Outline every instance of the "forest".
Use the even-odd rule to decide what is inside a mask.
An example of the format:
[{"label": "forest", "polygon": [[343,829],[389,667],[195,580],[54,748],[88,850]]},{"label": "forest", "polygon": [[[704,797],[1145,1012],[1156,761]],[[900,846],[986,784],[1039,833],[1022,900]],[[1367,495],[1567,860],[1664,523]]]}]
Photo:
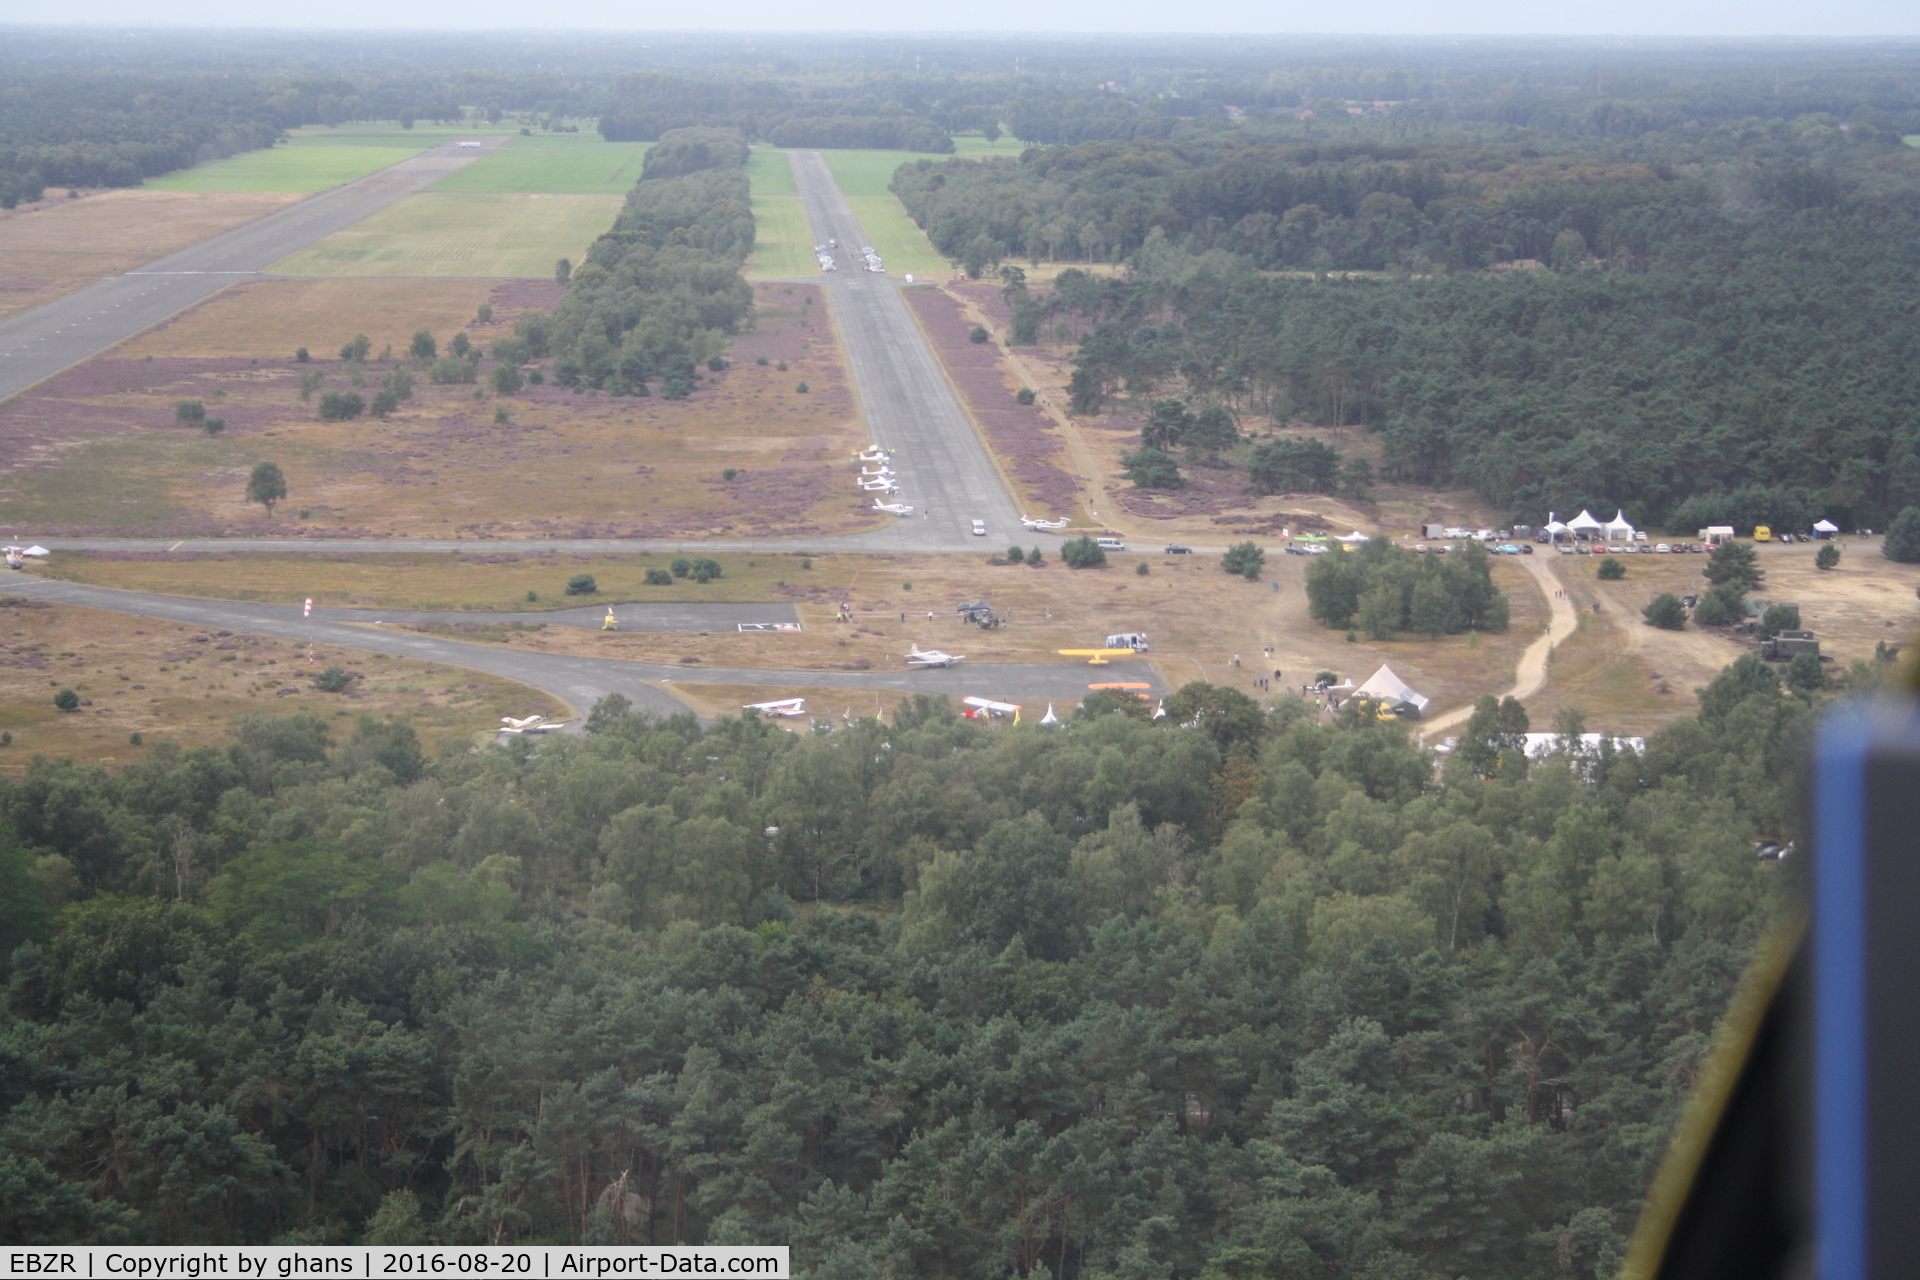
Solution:
[{"label": "forest", "polygon": [[166,749],[113,774],[43,759],[0,789],[0,939],[11,953],[0,1020],[0,1236],[23,1241],[486,1241],[791,1242],[798,1275],[1505,1277],[1611,1274],[1664,1139],[1748,951],[1792,895],[1797,863],[1755,860],[1749,837],[1799,833],[1794,771],[1817,705],[1747,658],[1637,754],[1582,752],[1571,716],[1559,752],[1531,762],[1517,747],[1525,711],[1483,708],[1445,768],[1360,703],[1324,726],[1296,699],[1267,712],[1232,690],[1190,684],[1157,722],[1097,697],[1065,727],[981,725],[923,697],[886,723],[794,736],[759,720],[654,720],[603,699],[583,735],[425,759],[406,725],[364,718],[342,741],[311,716],[253,718],[223,748]]},{"label": "forest", "polygon": [[1348,142],[1099,143],[1027,150],[1018,160],[912,162],[896,174],[893,187],[939,248],[978,275],[1005,259],[1124,262],[1118,279],[1068,268],[1050,290],[1020,288],[1013,301],[1014,341],[1077,341],[1071,403],[1082,414],[1170,395],[1264,419],[1269,432],[1293,423],[1367,426],[1379,437],[1378,475],[1398,483],[1473,488],[1495,508],[1532,523],[1550,509],[1623,508],[1638,524],[1688,530],[1711,522],[1803,528],[1820,518],[1879,527],[1920,498],[1920,348],[1920,155],[1889,128],[1816,116],[1645,134],[1628,142],[1568,136],[1524,146],[1380,141],[1384,125],[1355,122]]}]

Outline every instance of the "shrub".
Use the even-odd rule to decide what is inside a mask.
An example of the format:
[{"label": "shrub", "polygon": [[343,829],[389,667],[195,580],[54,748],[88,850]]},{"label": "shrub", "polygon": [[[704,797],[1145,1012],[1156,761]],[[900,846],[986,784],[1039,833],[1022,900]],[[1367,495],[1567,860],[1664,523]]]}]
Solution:
[{"label": "shrub", "polygon": [[1007,560],[1012,563],[1017,564],[1023,563],[1025,558],[1025,553],[1023,549],[1017,545],[1009,546],[1006,556]]},{"label": "shrub", "polygon": [[1816,568],[1820,570],[1830,570],[1837,567],[1841,558],[1841,550],[1838,544],[1828,541],[1822,545],[1816,554],[1815,561]]},{"label": "shrub", "polygon": [[458,331],[448,344],[448,354],[455,358],[464,359],[473,351],[473,345],[468,335],[463,331]]},{"label": "shrub", "polygon": [[129,734],[129,741],[130,745],[137,746],[143,745],[144,741],[143,734],[137,730]]},{"label": "shrub", "polygon": [[63,688],[56,693],[53,698],[53,705],[62,712],[70,712],[78,709],[80,702],[78,694],[70,688]]},{"label": "shrub", "polygon": [[797,383],[795,389],[796,393],[804,394],[809,392],[810,388],[807,382],[803,380]]},{"label": "shrub", "polygon": [[1785,604],[1776,604],[1768,607],[1761,617],[1756,630],[1757,638],[1762,640],[1774,638],[1783,630],[1799,629],[1801,625],[1800,613],[1797,606]]},{"label": "shrub", "polygon": [[767,366],[769,363],[768,357],[761,356],[756,359],[756,364],[760,366]]},{"label": "shrub", "polygon": [[494,313],[490,304],[482,303],[477,310],[477,318],[480,323],[484,324],[488,324],[492,322]]},{"label": "shrub", "polygon": [[502,396],[510,396],[520,391],[525,383],[525,377],[519,368],[510,364],[500,364],[494,368],[490,376],[491,383],[495,394]]},{"label": "shrub", "polygon": [[1223,557],[1221,563],[1224,572],[1238,574],[1249,581],[1258,581],[1264,565],[1264,551],[1250,540],[1230,547]]},{"label": "shrub", "polygon": [[776,371],[784,372],[788,370],[788,363],[784,360],[780,360],[776,366]]},{"label": "shrub", "polygon": [[1744,618],[1746,614],[1744,593],[1737,587],[1730,584],[1713,588],[1701,599],[1694,611],[1694,621],[1702,626],[1728,626]]},{"label": "shrub", "polygon": [[1027,554],[1027,562],[1030,567],[1042,567],[1044,560],[1041,547],[1035,546]]},{"label": "shrub", "polygon": [[722,567],[717,561],[707,558],[696,558],[691,562],[690,573],[692,580],[698,583],[705,583],[722,576]]},{"label": "shrub", "polygon": [[371,339],[363,333],[342,346],[339,353],[342,360],[352,362],[363,362],[367,359],[371,346]]},{"label": "shrub", "polygon": [[492,416],[493,425],[504,426],[509,424],[511,419],[508,409],[503,405],[497,405]]},{"label": "shrub", "polygon": [[986,343],[990,337],[990,333],[984,326],[975,325],[969,332],[968,336],[971,343],[980,344]]},{"label": "shrub", "polygon": [[1125,469],[1123,474],[1138,488],[1174,490],[1184,488],[1186,483],[1174,458],[1159,449],[1143,448],[1122,455],[1120,461]]},{"label": "shrub", "polygon": [[311,359],[308,349],[304,347],[300,347],[296,349],[295,358],[298,363],[308,363]]},{"label": "shrub", "polygon": [[1684,604],[1673,593],[1661,593],[1644,609],[1643,615],[1648,623],[1658,628],[1670,630],[1683,630],[1686,624],[1686,610]]},{"label": "shrub", "polygon": [[592,574],[578,574],[569,579],[565,587],[565,594],[570,596],[589,595],[597,593],[597,582]]},{"label": "shrub", "polygon": [[1607,556],[1602,559],[1597,567],[1597,576],[1600,580],[1607,581],[1622,580],[1626,575],[1626,564],[1613,556]]},{"label": "shrub", "polygon": [[357,674],[339,665],[331,665],[312,677],[315,688],[321,692],[338,693],[346,691],[357,678]]},{"label": "shrub", "polygon": [[319,407],[319,417],[328,421],[339,421],[357,418],[365,411],[365,401],[359,393],[347,391],[328,391],[321,396]]},{"label": "shrub", "polygon": [[182,424],[198,424],[206,418],[206,411],[204,403],[197,399],[177,401],[174,408],[176,422]]},{"label": "shrub", "polygon": [[670,565],[671,572],[673,577],[683,579],[689,576],[692,566],[692,561],[684,557],[674,558]]},{"label": "shrub", "polygon": [[525,600],[530,603],[537,602],[539,598],[537,591],[529,588],[525,596]]},{"label": "shrub", "polygon": [[421,330],[414,335],[409,346],[409,356],[416,361],[423,363],[434,359],[438,353],[437,343],[429,331]]},{"label": "shrub", "polygon": [[1150,571],[1148,563],[1143,560],[1137,563],[1135,572],[1137,576],[1148,576]]},{"label": "shrub", "polygon": [[471,357],[448,356],[434,360],[429,368],[429,378],[433,383],[443,385],[475,383],[477,376],[478,359]]},{"label": "shrub", "polygon": [[1743,594],[1757,590],[1764,579],[1764,572],[1758,565],[1754,545],[1745,542],[1727,541],[1720,544],[1711,554],[1703,574],[1714,585],[1730,584],[1738,588]]},{"label": "shrub", "polygon": [[1062,560],[1072,569],[1081,569],[1106,566],[1107,561],[1105,553],[1091,537],[1084,535],[1066,542],[1061,549]]},{"label": "shrub", "polygon": [[651,568],[646,571],[644,580],[646,585],[653,586],[664,586],[671,585],[674,580],[671,574],[667,570],[656,568]]},{"label": "shrub", "polygon": [[724,469],[722,473],[723,481],[732,481],[738,474],[737,469],[729,467]]},{"label": "shrub", "polygon": [[717,355],[709,358],[707,362],[707,367],[710,372],[719,372],[724,370],[729,367],[728,362],[722,357]]},{"label": "shrub", "polygon": [[545,376],[542,370],[535,368],[527,371],[527,380],[530,385],[536,386],[543,385],[545,381]]},{"label": "shrub", "polygon": [[375,417],[386,418],[397,410],[399,402],[398,395],[391,389],[383,386],[374,396],[371,402],[370,411]]},{"label": "shrub", "polygon": [[324,371],[317,369],[309,369],[301,372],[299,376],[299,398],[303,403],[309,401],[313,392],[324,378]]},{"label": "shrub", "polygon": [[222,417],[210,417],[202,424],[204,432],[210,436],[216,436],[223,432],[226,425]]},{"label": "shrub", "polygon": [[1033,405],[1037,399],[1036,394],[1031,388],[1022,388],[1016,394],[1015,398],[1017,403],[1023,405]]}]

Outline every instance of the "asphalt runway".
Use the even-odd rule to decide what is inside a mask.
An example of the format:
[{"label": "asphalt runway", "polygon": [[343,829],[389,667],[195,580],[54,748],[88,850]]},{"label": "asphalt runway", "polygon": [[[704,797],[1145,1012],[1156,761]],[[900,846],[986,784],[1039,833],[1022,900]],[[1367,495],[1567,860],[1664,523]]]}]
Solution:
[{"label": "asphalt runway", "polygon": [[[892,544],[909,549],[955,549],[970,544],[1002,548],[1029,535],[1018,522],[1020,513],[954,391],[944,369],[899,292],[900,281],[865,270],[858,247],[869,242],[822,157],[816,152],[791,152],[791,167],[817,244],[837,238],[836,271],[821,275],[874,443],[895,451],[891,464],[899,476],[900,492],[887,500],[915,505],[913,514],[895,521]],[[982,541],[971,539],[970,521],[985,519],[988,533]],[[886,539],[867,534],[869,548]]]},{"label": "asphalt runway", "polygon": [[[299,607],[230,602],[139,593],[43,579],[0,570],[0,592],[213,629],[225,629],[445,663],[521,682],[555,695],[583,716],[597,699],[611,692],[624,695],[640,710],[668,716],[688,709],[660,684],[738,684],[780,689],[801,687],[846,689],[851,694],[877,689],[982,697],[1032,704],[1037,716],[1049,700],[1064,714],[1086,695],[1088,683],[1115,678],[1116,667],[1094,667],[1064,659],[1054,663],[987,664],[930,670],[852,671],[698,667],[544,653],[497,644],[454,640],[360,620],[340,621],[320,614],[365,614],[355,610],[317,610],[314,619],[303,619]],[[1125,678],[1153,683],[1156,694],[1164,691],[1146,663],[1124,667]],[[430,616],[453,623],[474,620],[475,614],[452,612]]]},{"label": "asphalt runway", "polygon": [[508,140],[506,136],[483,137],[479,148],[457,148],[453,140],[361,179],[313,197],[120,276],[113,277],[0,322],[0,401],[135,335],[240,280],[256,277],[273,263],[359,221],[490,153]]},{"label": "asphalt runway", "polygon": [[434,623],[496,625],[554,625],[598,631],[610,611],[623,631],[643,633],[679,633],[734,632],[743,627],[800,629],[797,613],[791,605],[747,603],[646,603],[602,604],[549,611],[500,612],[400,610],[375,610],[363,608],[316,607],[313,616],[330,621],[361,623],[376,621],[410,624]]}]

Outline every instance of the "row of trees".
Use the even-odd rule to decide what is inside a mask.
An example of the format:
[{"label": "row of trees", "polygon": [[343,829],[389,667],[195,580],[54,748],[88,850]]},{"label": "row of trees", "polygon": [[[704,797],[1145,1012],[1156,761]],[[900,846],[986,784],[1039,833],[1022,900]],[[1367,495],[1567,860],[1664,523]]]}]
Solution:
[{"label": "row of trees", "polygon": [[12,953],[0,1026],[0,1230],[14,1240],[791,1242],[800,1275],[952,1270],[1096,1277],[1147,1266],[1162,1274],[1610,1275],[1682,1096],[1746,954],[1796,868],[1754,861],[1745,836],[1799,832],[1792,777],[1812,708],[1758,679],[1722,677],[1702,705],[1633,754],[1454,769],[1444,785],[1397,724],[1354,715],[1324,726],[1291,700],[1269,714],[1231,690],[1189,685],[1156,722],[1114,695],[1094,695],[1068,727],[986,727],[929,698],[835,733],[794,737],[757,720],[650,720],[603,699],[582,736],[427,760],[404,723],[364,719],[343,742],[307,715],[246,720],[226,747],[154,750],[116,775],[43,759],[0,789],[0,944]]},{"label": "row of trees", "polygon": [[1451,555],[1421,555],[1399,546],[1382,534],[1351,550],[1316,557],[1306,570],[1306,585],[1310,616],[1331,629],[1359,629],[1375,640],[1390,640],[1399,632],[1412,631],[1433,637],[1470,631],[1506,632],[1509,624],[1509,598],[1491,584],[1491,558],[1482,544],[1470,543]]}]

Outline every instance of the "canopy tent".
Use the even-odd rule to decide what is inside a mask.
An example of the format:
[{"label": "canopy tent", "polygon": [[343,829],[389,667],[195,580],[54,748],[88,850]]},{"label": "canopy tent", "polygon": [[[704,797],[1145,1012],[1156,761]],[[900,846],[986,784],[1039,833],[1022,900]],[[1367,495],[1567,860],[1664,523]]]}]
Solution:
[{"label": "canopy tent", "polygon": [[1818,537],[1825,538],[1830,537],[1839,531],[1839,527],[1830,521],[1823,518],[1812,526],[1813,531]]},{"label": "canopy tent", "polygon": [[1577,538],[1585,537],[1590,538],[1602,532],[1606,527],[1585,508],[1575,518],[1567,523],[1568,530]]},{"label": "canopy tent", "polygon": [[1369,679],[1354,690],[1353,697],[1368,697],[1394,710],[1406,708],[1417,714],[1423,712],[1431,700],[1415,692],[1397,677],[1388,666],[1383,664]]},{"label": "canopy tent", "polygon": [[1061,723],[1055,713],[1053,704],[1049,703],[1046,713],[1039,723],[1043,725],[1056,725]]},{"label": "canopy tent", "polygon": [[1616,517],[1604,526],[1605,539],[1609,541],[1633,541],[1635,533],[1635,527],[1624,518],[1623,510],[1617,509]]},{"label": "canopy tent", "polygon": [[1569,527],[1566,523],[1558,521],[1554,514],[1550,511],[1548,522],[1540,528],[1553,540],[1557,542],[1570,535]]}]

